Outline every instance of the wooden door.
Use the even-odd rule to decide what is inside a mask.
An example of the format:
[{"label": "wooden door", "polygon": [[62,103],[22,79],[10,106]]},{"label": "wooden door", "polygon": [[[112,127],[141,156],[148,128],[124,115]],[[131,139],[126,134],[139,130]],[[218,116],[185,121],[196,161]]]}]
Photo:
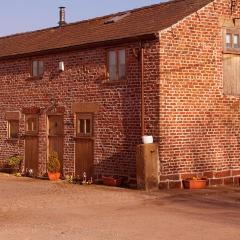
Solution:
[{"label": "wooden door", "polygon": [[63,171],[63,160],[64,134],[64,128],[63,115],[49,115],[48,118],[48,152],[50,155],[53,151],[56,152],[57,152],[58,156],[61,166],[61,174]]},{"label": "wooden door", "polygon": [[25,172],[28,173],[30,169],[33,171],[33,176],[37,177],[38,173],[38,126],[38,115],[26,115],[25,118],[25,129],[26,133],[25,140],[25,162],[24,166],[25,168]]},{"label": "wooden door", "polygon": [[91,114],[77,114],[76,119],[76,133],[75,154],[75,176],[78,177],[83,178],[83,175],[85,171],[88,180],[93,176],[93,122],[93,118]]}]

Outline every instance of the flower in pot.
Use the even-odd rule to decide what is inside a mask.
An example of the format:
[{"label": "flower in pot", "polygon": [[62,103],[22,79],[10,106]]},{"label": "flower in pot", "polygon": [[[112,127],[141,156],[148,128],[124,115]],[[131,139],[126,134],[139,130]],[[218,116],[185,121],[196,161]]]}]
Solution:
[{"label": "flower in pot", "polygon": [[14,155],[8,158],[8,164],[11,168],[11,173],[16,173],[20,171],[22,159],[19,155]]},{"label": "flower in pot", "polygon": [[50,153],[48,160],[47,166],[48,176],[50,180],[58,180],[60,177],[60,167],[61,169],[60,161],[59,161],[57,152],[54,152],[54,151]]},{"label": "flower in pot", "polygon": [[207,178],[205,177],[193,177],[191,178],[190,178],[183,180],[183,184],[184,188],[189,189],[201,189],[206,188],[207,184]]},{"label": "flower in pot", "polygon": [[120,186],[122,182],[122,178],[121,178],[117,176],[102,176],[103,184],[109,186],[113,186],[118,187]]}]

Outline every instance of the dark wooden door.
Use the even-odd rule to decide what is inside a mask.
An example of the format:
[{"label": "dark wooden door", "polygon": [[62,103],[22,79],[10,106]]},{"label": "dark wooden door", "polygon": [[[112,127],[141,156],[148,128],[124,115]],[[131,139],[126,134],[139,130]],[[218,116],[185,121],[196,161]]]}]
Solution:
[{"label": "dark wooden door", "polygon": [[50,155],[53,151],[56,152],[57,152],[58,156],[61,166],[61,173],[63,170],[63,153],[64,135],[64,130],[63,115],[49,115],[48,118],[49,129],[48,132],[48,147],[49,147],[48,151]]},{"label": "dark wooden door", "polygon": [[37,176],[38,172],[38,137],[34,136],[26,136],[25,139],[25,172],[28,172],[31,168],[33,171],[33,175],[36,176]]},{"label": "dark wooden door", "polygon": [[94,144],[93,139],[93,118],[92,114],[77,114],[76,117],[76,133],[75,154],[75,176],[78,177],[83,178],[84,171],[85,172],[87,176],[87,180],[93,177],[93,148]]},{"label": "dark wooden door", "polygon": [[89,178],[93,177],[93,140],[89,139],[78,139],[76,140],[76,144],[75,155],[76,153],[75,162],[75,175],[78,177],[82,178],[84,171],[86,174],[88,179],[91,179]]},{"label": "dark wooden door", "polygon": [[38,115],[26,115],[25,120],[25,127],[26,134],[25,139],[25,165],[24,163],[25,168],[25,172],[29,172],[30,169],[33,170],[33,176],[37,176],[38,174],[38,156],[39,152],[38,151]]}]

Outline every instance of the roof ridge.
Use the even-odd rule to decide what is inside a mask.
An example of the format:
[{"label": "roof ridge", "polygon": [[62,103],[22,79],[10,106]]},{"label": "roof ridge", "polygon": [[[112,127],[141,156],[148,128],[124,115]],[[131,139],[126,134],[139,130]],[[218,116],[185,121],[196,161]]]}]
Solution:
[{"label": "roof ridge", "polygon": [[76,25],[81,23],[85,23],[93,21],[102,20],[122,14],[130,12],[135,12],[140,11],[146,9],[153,8],[157,6],[171,4],[175,2],[186,1],[188,0],[169,0],[167,1],[141,7],[118,12],[101,16],[98,16],[94,18],[87,19],[74,22],[66,24],[66,25],[59,27],[60,26],[55,26],[46,28],[29,31],[16,33],[4,36],[0,36],[0,39],[9,38],[15,37],[27,34],[37,33],[38,32],[42,32],[55,29],[57,30],[62,28],[66,28],[69,26]]}]

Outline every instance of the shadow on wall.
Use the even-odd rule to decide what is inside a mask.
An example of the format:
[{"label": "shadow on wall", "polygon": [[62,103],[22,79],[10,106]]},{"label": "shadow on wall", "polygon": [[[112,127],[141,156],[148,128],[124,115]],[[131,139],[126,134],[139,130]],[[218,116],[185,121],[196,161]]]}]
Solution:
[{"label": "shadow on wall", "polygon": [[214,172],[232,169],[239,169],[240,165],[239,160],[239,156],[240,152],[239,148],[240,144],[240,126],[237,112],[229,114],[226,110],[221,112],[221,114],[213,109],[210,109],[203,113],[196,114],[193,122],[188,122],[185,126],[179,125],[179,129],[183,132],[179,134],[181,138],[175,138],[174,136],[170,136],[168,140],[168,144],[164,150],[168,157],[171,164],[174,169],[175,173],[189,173]]},{"label": "shadow on wall", "polygon": [[[133,70],[128,75],[126,83],[115,84],[105,87],[102,98],[107,100],[109,95],[116,96],[110,106],[108,102],[103,103],[105,113],[109,113],[109,116],[105,115],[106,119],[111,118],[112,122],[107,126],[97,126],[106,130],[103,134],[105,133],[114,135],[113,140],[109,139],[101,139],[98,143],[97,148],[104,152],[107,152],[106,157],[100,160],[95,166],[97,174],[119,175],[126,176],[130,178],[136,178],[136,146],[142,143],[141,124],[141,63],[140,59],[136,57],[132,49],[130,47],[127,52],[128,64],[128,68]],[[160,107],[159,92],[159,65],[155,63],[158,58],[157,43],[153,42],[144,45],[144,93],[145,97],[144,101],[145,109],[145,134],[153,135],[155,142],[159,142],[159,111]],[[132,46],[140,53],[140,47]],[[99,137],[101,134],[101,129],[98,133]],[[104,96],[106,93],[106,99]]]}]

